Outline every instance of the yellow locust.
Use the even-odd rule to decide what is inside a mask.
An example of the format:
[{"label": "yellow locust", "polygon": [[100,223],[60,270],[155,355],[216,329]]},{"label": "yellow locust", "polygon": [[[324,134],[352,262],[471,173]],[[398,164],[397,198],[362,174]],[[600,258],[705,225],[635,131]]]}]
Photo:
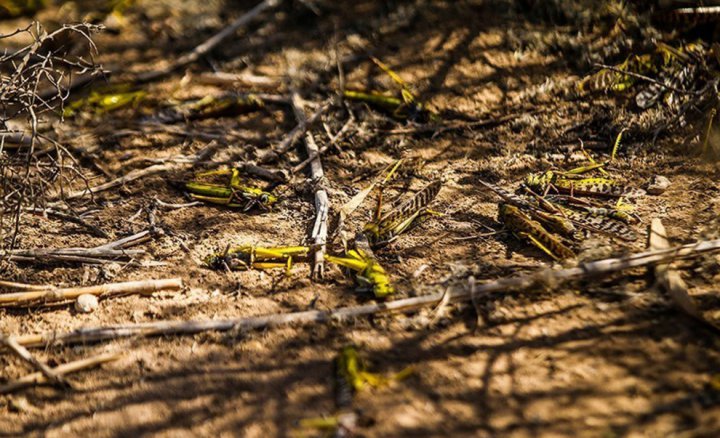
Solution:
[{"label": "yellow locust", "polygon": [[240,172],[237,168],[231,169],[224,169],[200,173],[196,177],[201,179],[213,176],[225,176],[230,175],[230,181],[226,184],[217,184],[202,182],[196,179],[185,183],[185,189],[189,191],[192,198],[201,201],[225,206],[235,208],[242,208],[245,212],[257,205],[266,210],[279,200],[274,195],[259,188],[247,185],[242,182]]},{"label": "yellow locust", "polygon": [[205,263],[210,267],[214,269],[227,269],[234,270],[257,269],[262,270],[278,268],[285,268],[289,276],[293,261],[305,260],[311,248],[303,246],[271,247],[245,246],[239,246],[226,249],[224,252],[210,255],[205,259]]},{"label": "yellow locust", "polygon": [[511,204],[501,203],[499,206],[499,219],[517,237],[528,241],[556,260],[570,259],[575,257],[574,251],[567,246],[559,237],[554,235],[542,226],[543,225],[533,219],[517,207]]},{"label": "yellow locust", "polygon": [[123,108],[131,106],[136,107],[147,95],[146,91],[139,90],[133,91],[130,85],[122,85],[110,86],[91,91],[87,97],[79,99],[64,107],[63,112],[63,117],[72,117],[82,111],[97,115],[101,115],[110,112]]},{"label": "yellow locust", "polygon": [[361,234],[356,241],[356,249],[348,250],[344,256],[325,255],[325,260],[352,270],[356,273],[356,279],[361,289],[371,289],[376,298],[384,298],[394,293],[395,291],[386,272],[373,255],[366,241]]},{"label": "yellow locust", "polygon": [[385,64],[375,57],[371,57],[372,61],[388,75],[400,88],[400,97],[387,95],[379,92],[350,90],[344,90],[343,94],[345,98],[352,100],[364,102],[370,105],[381,109],[389,113],[394,117],[398,119],[409,120],[421,122],[435,122],[439,120],[438,116],[427,108],[421,103],[403,80],[391,69]]}]

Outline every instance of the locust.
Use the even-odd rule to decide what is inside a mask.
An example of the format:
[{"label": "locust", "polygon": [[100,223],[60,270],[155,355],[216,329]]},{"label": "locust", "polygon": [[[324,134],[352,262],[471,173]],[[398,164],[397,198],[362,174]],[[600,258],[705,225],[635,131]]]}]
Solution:
[{"label": "locust", "polygon": [[576,254],[561,239],[550,232],[541,224],[517,207],[513,205],[505,203],[499,203],[499,218],[510,231],[517,237],[521,239],[527,240],[557,261],[574,258]]},{"label": "locust", "polygon": [[625,241],[633,241],[637,240],[638,236],[625,222],[628,216],[624,211],[605,208],[593,207],[585,207],[581,210],[577,210],[541,197],[533,193],[537,197],[541,207],[566,219],[578,227],[581,228],[615,237]]},{"label": "locust", "polygon": [[[355,436],[354,433],[359,426],[368,424],[368,418],[361,415],[351,408],[355,394],[369,386],[377,388],[385,386],[393,381],[400,381],[410,376],[415,370],[409,366],[391,376],[385,376],[367,371],[365,363],[355,346],[347,345],[340,350],[333,361],[333,391],[337,410],[334,415],[318,417],[304,418],[298,422],[299,432],[298,436],[307,436],[308,430],[315,430],[321,433],[319,436],[331,437],[346,437]],[[318,436],[314,434],[310,436]]]},{"label": "locust", "polygon": [[227,94],[229,95],[216,96],[208,95],[201,99],[184,103],[174,106],[158,115],[159,120],[165,123],[171,123],[186,120],[195,120],[236,115],[244,112],[257,110],[264,106],[262,101],[251,94],[244,96]]},{"label": "locust", "polygon": [[84,110],[96,115],[100,115],[130,106],[136,107],[147,95],[146,91],[138,90],[134,91],[130,85],[124,84],[115,86],[107,87],[91,91],[87,97],[77,100],[64,107],[63,112],[63,117],[71,117],[76,115],[79,111]]},{"label": "locust", "polygon": [[285,268],[287,276],[289,276],[293,262],[306,259],[310,251],[310,247],[302,246],[262,247],[244,245],[246,246],[229,247],[223,252],[210,255],[204,260],[207,266],[214,269],[245,270],[255,269],[262,270],[281,268]]},{"label": "locust", "polygon": [[336,403],[339,408],[345,408],[349,406],[355,393],[363,389],[367,386],[378,387],[384,386],[393,381],[397,381],[402,380],[410,376],[415,370],[411,367],[407,367],[391,376],[387,377],[375,373],[367,372],[365,364],[358,352],[356,347],[349,345],[342,348],[334,362],[335,373],[335,385]]},{"label": "locust", "polygon": [[[571,220],[564,216],[559,214],[550,204],[541,197],[537,197],[536,200],[531,201],[517,194],[508,191],[498,186],[479,180],[480,183],[494,192],[506,202],[520,209],[538,221],[543,223],[550,228],[557,232],[573,238],[576,236],[577,230]],[[544,208],[544,212],[541,208]]]},{"label": "locust", "polygon": [[530,194],[531,199],[510,192],[500,187],[480,180],[481,184],[493,191],[507,203],[516,207],[549,230],[574,240],[580,240],[579,229],[584,229],[609,235],[627,241],[637,241],[637,234],[623,222],[627,219],[627,213],[618,210],[588,206],[584,204],[576,209],[554,201],[554,198],[543,198],[526,187],[522,188]]},{"label": "locust", "polygon": [[382,205],[382,195],[380,194],[374,220],[364,226],[363,231],[369,240],[373,247],[378,247],[388,244],[396,240],[399,235],[412,227],[421,218],[431,214],[440,214],[427,208],[440,191],[442,185],[440,181],[436,181],[431,183],[418,192],[410,199],[396,208],[382,215],[380,213]]},{"label": "locust", "polygon": [[347,251],[344,256],[336,256],[325,254],[325,260],[327,261],[350,269],[356,273],[356,278],[361,290],[371,290],[376,298],[384,298],[396,292],[385,270],[375,258],[364,235],[359,235],[356,241],[356,248]]},{"label": "locust", "polygon": [[[675,48],[663,43],[658,42],[654,52],[640,55],[631,55],[623,62],[615,66],[611,69],[605,68],[583,79],[578,85],[579,91],[604,91],[625,92],[635,85],[639,81],[637,75],[656,75],[659,82],[676,88],[683,87],[694,78],[695,72],[693,67],[698,63],[705,49],[702,43],[691,43]],[[643,90],[636,95],[636,102],[641,109],[650,108],[667,91],[667,87],[652,83],[647,89]]]},{"label": "locust", "polygon": [[[236,168],[204,172],[197,175],[196,179],[185,183],[185,189],[189,191],[192,198],[201,201],[225,206],[233,208],[241,208],[245,211],[248,211],[256,205],[263,209],[269,209],[278,199],[274,195],[259,188],[244,184],[241,178],[240,170]],[[198,179],[200,179],[212,176],[226,176],[230,175],[230,180],[228,184],[216,184],[203,182]]]},{"label": "locust", "polygon": [[529,175],[526,180],[527,186],[540,193],[546,193],[551,187],[561,193],[568,193],[589,196],[620,197],[630,193],[627,187],[619,182],[613,179],[605,177],[584,177],[581,175],[571,173],[548,170],[540,174]]},{"label": "locust", "polygon": [[343,96],[348,99],[363,102],[387,112],[397,119],[415,121],[423,123],[439,121],[439,117],[422,103],[418,99],[404,80],[388,66],[374,56],[370,59],[391,78],[400,88],[400,96],[390,96],[383,93],[370,91],[348,90],[343,90]]},{"label": "locust", "polygon": [[[596,162],[590,155],[585,153],[591,163],[568,171],[558,171],[550,170],[540,173],[528,175],[524,183],[535,193],[546,194],[551,188],[560,193],[568,193],[573,195],[618,198],[633,195],[633,190],[615,179],[610,177],[604,168],[614,160],[625,130],[623,128],[616,138],[610,158],[607,162],[601,163]],[[583,175],[593,171],[597,171],[603,176],[587,176]]]}]

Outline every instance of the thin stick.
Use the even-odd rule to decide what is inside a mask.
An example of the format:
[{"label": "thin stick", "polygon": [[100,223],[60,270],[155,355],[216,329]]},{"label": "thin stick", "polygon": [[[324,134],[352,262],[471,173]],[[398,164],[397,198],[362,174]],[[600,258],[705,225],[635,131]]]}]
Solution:
[{"label": "thin stick", "polygon": [[118,178],[97,186],[76,190],[64,195],[64,197],[61,192],[50,199],[59,199],[70,200],[93,194],[123,185],[129,182],[149,176],[165,173],[170,171],[179,170],[192,167],[211,156],[218,147],[218,143],[213,141],[204,149],[197,154],[192,156],[185,157],[186,159],[182,161],[176,159],[169,163],[152,165],[142,169],[136,169]]},{"label": "thin stick", "polygon": [[5,288],[13,290],[26,290],[30,291],[45,290],[53,288],[49,285],[36,285],[21,283],[6,281],[0,281],[0,288]]},{"label": "thin stick", "polygon": [[198,76],[197,83],[212,85],[235,86],[239,85],[269,89],[279,89],[282,82],[272,77],[264,76],[260,76],[245,72],[237,74],[222,72],[213,72],[209,73],[203,73]]},{"label": "thin stick", "polygon": [[213,50],[222,42],[236,33],[241,28],[246,26],[267,9],[276,7],[280,4],[282,0],[264,0],[249,11],[237,19],[229,25],[189,52],[179,58],[163,69],[148,72],[141,74],[136,78],[135,82],[146,82],[158,79],[171,73],[196,61]]},{"label": "thin stick", "polygon": [[256,176],[272,182],[283,182],[287,180],[287,176],[282,171],[278,170],[273,170],[262,167],[252,163],[236,163],[235,167],[242,172],[248,174]]},{"label": "thin stick", "polygon": [[355,122],[352,118],[347,121],[336,135],[331,138],[329,142],[322,147],[318,152],[309,156],[303,161],[291,169],[291,174],[295,174],[303,169],[317,158],[326,152],[345,136],[351,126]]},{"label": "thin stick", "polygon": [[142,294],[151,294],[158,291],[163,291],[178,290],[182,288],[182,279],[178,278],[173,279],[145,280],[116,283],[76,288],[74,287],[48,290],[44,291],[33,291],[5,294],[0,295],[0,307],[17,306],[25,306],[37,303],[53,303],[75,299],[81,295],[86,294],[105,297],[121,295]]},{"label": "thin stick", "polygon": [[55,372],[44,363],[35,358],[25,347],[17,343],[17,342],[14,338],[5,336],[0,334],[0,344],[5,346],[17,356],[39,371],[39,373],[43,376],[50,382],[57,385],[67,387],[68,385],[60,375]]},{"label": "thin stick", "polygon": [[[346,320],[366,315],[394,312],[407,312],[439,303],[446,291],[431,294],[380,303],[329,310],[316,310],[227,319],[176,321],[161,321],[90,328],[80,328],[70,332],[62,333],[51,332],[17,337],[17,342],[28,347],[39,347],[54,343],[71,344],[102,341],[126,337],[192,334],[208,331],[255,330],[294,324],[326,323]],[[450,302],[457,302],[478,299],[480,295],[502,292],[526,292],[542,284],[544,290],[551,288],[557,289],[563,283],[606,275],[621,271],[684,258],[696,257],[701,254],[720,250],[720,239],[699,242],[666,249],[641,252],[621,257],[583,263],[576,267],[558,270],[546,269],[530,274],[503,278],[472,286],[469,281],[462,280],[449,285]]]},{"label": "thin stick", "polygon": [[399,128],[388,130],[380,130],[378,131],[388,135],[400,135],[426,133],[434,133],[437,135],[443,132],[475,128],[481,128],[495,126],[514,120],[521,116],[535,114],[543,112],[544,111],[529,111],[527,112],[510,114],[502,117],[451,124],[440,124],[436,125],[432,124],[426,124],[414,127],[403,128]]},{"label": "thin stick", "polygon": [[39,213],[48,216],[53,216],[66,221],[74,223],[83,227],[100,237],[108,238],[109,236],[107,233],[98,227],[89,223],[83,219],[81,217],[50,208],[45,208],[27,207],[22,210],[34,213]]},{"label": "thin stick", "polygon": [[[111,362],[119,359],[123,356],[119,353],[108,353],[63,364],[52,369],[53,373],[60,376],[73,373],[95,367],[105,363]],[[46,376],[39,372],[27,375],[15,381],[0,386],[0,394],[5,394],[44,383],[48,381]]]},{"label": "thin stick", "polygon": [[130,236],[102,245],[90,248],[80,248],[76,247],[64,248],[50,248],[16,249],[8,251],[5,254],[9,261],[18,262],[75,262],[95,264],[101,264],[124,259],[130,259],[135,256],[144,255],[145,250],[128,250],[129,247],[143,243],[153,239],[149,230],[145,230]]},{"label": "thin stick", "polygon": [[329,104],[321,105],[308,119],[307,117],[294,128],[288,134],[281,142],[278,146],[267,152],[258,159],[258,164],[266,164],[276,160],[282,155],[292,148],[296,142],[300,140],[307,130],[312,127],[329,108]]},{"label": "thin stick", "polygon": [[[313,241],[315,246],[311,275],[321,279],[324,275],[324,263],[325,247],[328,233],[327,224],[329,212],[329,201],[327,193],[324,187],[324,172],[321,160],[318,146],[312,133],[308,131],[305,136],[306,151],[308,156],[314,156],[315,158],[310,164],[310,172],[314,188],[315,207],[316,213],[315,220],[311,235]],[[299,124],[307,124],[304,109],[305,104],[297,91],[294,88],[291,93],[292,105],[294,112]]]}]

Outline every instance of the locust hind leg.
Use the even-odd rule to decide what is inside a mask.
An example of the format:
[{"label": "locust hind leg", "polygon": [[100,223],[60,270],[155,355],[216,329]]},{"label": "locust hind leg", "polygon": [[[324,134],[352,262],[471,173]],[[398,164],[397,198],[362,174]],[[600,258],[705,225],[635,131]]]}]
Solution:
[{"label": "locust hind leg", "polygon": [[525,232],[521,232],[516,235],[522,238],[529,240],[535,246],[540,249],[547,254],[556,261],[560,261],[560,259],[549,249],[541,242],[536,238],[530,234]]}]

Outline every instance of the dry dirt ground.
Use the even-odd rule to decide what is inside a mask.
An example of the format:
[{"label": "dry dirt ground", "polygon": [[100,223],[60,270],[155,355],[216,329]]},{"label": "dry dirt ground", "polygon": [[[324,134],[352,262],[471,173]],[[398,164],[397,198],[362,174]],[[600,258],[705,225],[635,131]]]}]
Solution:
[{"label": "dry dirt ground", "polygon": [[[53,346],[34,352],[52,365],[108,351],[124,352],[121,360],[71,377],[75,390],[36,388],[0,398],[0,436],[292,436],[300,419],[333,414],[332,360],[342,346],[355,343],[374,371],[391,374],[411,364],[416,372],[403,382],[358,393],[353,405],[369,422],[358,430],[362,436],[719,436],[720,399],[706,390],[720,363],[716,334],[672,309],[643,269],[558,290],[485,296],[477,306],[450,306],[438,315],[431,311],[360,319],[349,323],[176,337],[129,339],[74,347]],[[605,158],[620,127],[588,122],[609,112],[617,102],[606,96],[584,99],[562,99],[551,89],[569,87],[582,72],[561,54],[516,43],[529,34],[573,33],[572,29],[536,21],[510,9],[508,1],[344,2],[325,3],[319,17],[298,1],[257,22],[189,69],[146,87],[156,99],[198,97],[224,89],[197,83],[197,73],[215,68],[228,72],[247,70],[283,81],[290,63],[297,63],[309,88],[302,93],[316,102],[338,88],[334,40],[341,55],[360,53],[344,64],[347,84],[389,89],[394,85],[366,58],[369,52],[391,65],[432,107],[476,120],[534,111],[496,126],[430,135],[394,135],[369,130],[403,127],[358,104],[351,106],[359,120],[376,120],[371,128],[323,156],[333,208],[342,205],[386,165],[403,156],[413,164],[387,190],[390,199],[440,178],[445,183],[433,207],[445,216],[433,217],[378,254],[403,297],[441,288],[444,280],[471,272],[481,281],[552,265],[541,252],[496,229],[497,199],[476,182],[481,178],[514,188],[529,172],[569,165],[564,160],[581,137],[606,145],[593,153]],[[243,212],[204,205],[179,209],[158,208],[156,216],[166,233],[144,246],[150,259],[166,262],[162,268],[19,265],[7,275],[18,281],[72,285],[179,276],[187,285],[181,292],[108,299],[92,314],[79,314],[68,306],[1,311],[1,332],[15,335],[126,322],[223,318],[364,304],[371,298],[355,292],[351,278],[332,266],[323,281],[310,281],[307,266],[298,265],[289,279],[273,272],[217,272],[201,266],[203,257],[230,244],[297,244],[307,240],[314,213],[311,188],[302,175],[276,190],[283,201],[269,212]],[[639,231],[654,217],[662,218],[674,243],[686,243],[711,234],[720,206],[717,167],[693,158],[680,133],[657,139],[627,138],[616,165],[618,176],[641,188],[655,175],[665,175],[673,183],[665,194],[638,199]],[[97,36],[98,58],[108,70],[148,70],[194,46],[256,2],[140,2],[119,25],[120,33]],[[205,147],[207,139],[142,133],[118,139],[107,135],[139,115],[127,110],[84,122],[71,122],[58,135],[77,146],[99,146],[96,159],[114,176],[148,165],[145,159],[192,153]],[[169,180],[190,176],[189,172],[146,178],[73,204],[78,210],[96,208],[89,220],[117,238],[147,228],[146,214],[132,216],[155,198],[175,204],[188,200]],[[270,105],[263,110],[235,117],[191,122],[190,128],[234,136],[231,145],[250,150],[277,143],[295,124],[291,110]],[[91,246],[106,241],[73,224],[28,215],[19,247]],[[718,258],[708,257],[686,266],[683,274],[710,317],[717,308]],[[17,378],[28,369],[8,354],[1,357],[2,379]],[[605,254],[643,248],[641,241],[625,249],[608,242],[587,244]],[[370,201],[350,220],[351,231],[371,217]],[[107,180],[88,166],[91,186]],[[300,161],[294,150],[278,167],[287,167]],[[60,12],[54,9],[41,13],[41,20]],[[315,130],[322,143],[328,140],[321,128]],[[16,27],[21,21],[4,23],[3,29]],[[327,119],[334,132],[342,123]]]}]

